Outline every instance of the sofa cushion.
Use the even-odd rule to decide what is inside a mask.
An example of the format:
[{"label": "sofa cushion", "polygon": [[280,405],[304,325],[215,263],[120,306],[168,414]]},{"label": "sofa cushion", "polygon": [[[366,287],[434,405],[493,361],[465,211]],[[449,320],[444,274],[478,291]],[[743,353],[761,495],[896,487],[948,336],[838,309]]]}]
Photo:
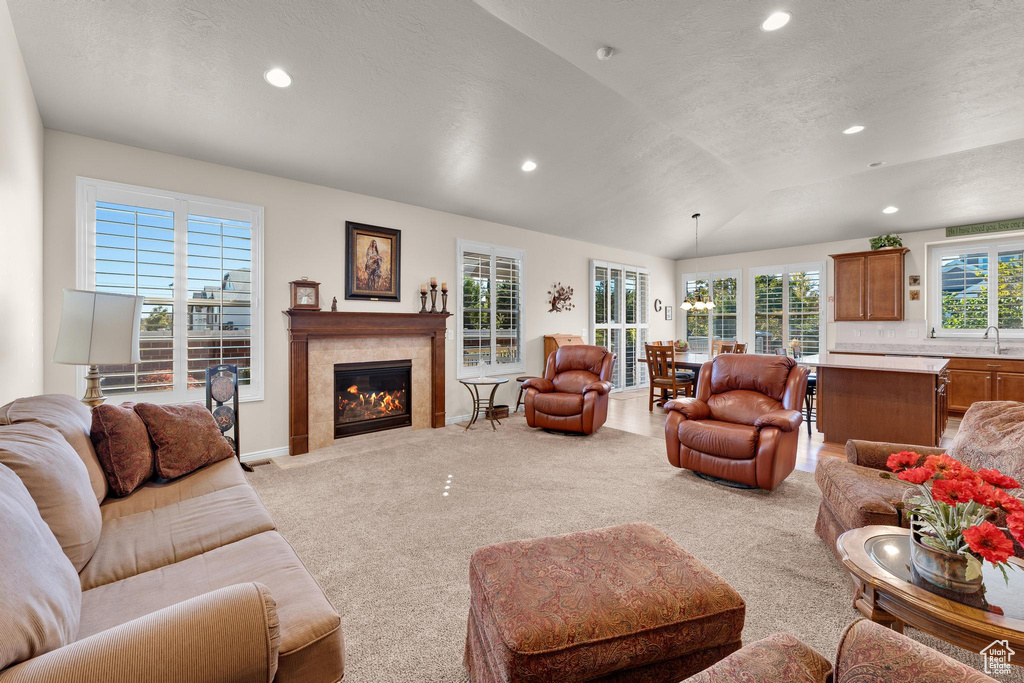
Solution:
[{"label": "sofa cushion", "polygon": [[126,496],[154,475],[154,456],[146,426],[142,419],[133,409],[134,403],[124,403],[120,406],[102,404],[93,409],[90,435],[110,488],[114,495]]},{"label": "sofa cushion", "polygon": [[680,423],[678,433],[680,442],[691,449],[725,458],[740,459],[749,459],[755,456],[758,439],[758,429],[752,426],[712,420],[701,420],[693,421],[687,420]]},{"label": "sofa cushion", "polygon": [[705,670],[687,679],[684,683],[733,683],[743,681],[758,681],[778,683],[824,683],[831,680],[832,664],[813,649],[787,633],[776,633],[746,646]]},{"label": "sofa cushion", "polygon": [[781,407],[781,403],[770,397],[758,392],[747,390],[734,390],[712,395],[707,400],[712,419],[721,421],[754,426],[756,420],[764,414],[777,410]]},{"label": "sofa cushion", "polygon": [[74,641],[78,630],[82,595],[76,571],[41,516],[33,499],[19,476],[6,466],[0,465],[0,539],[2,546],[0,553],[0,668],[38,656]]},{"label": "sofa cushion", "polygon": [[102,523],[100,512],[85,465],[61,434],[42,424],[29,422],[0,427],[0,462],[10,468],[21,478],[34,500],[41,515],[77,571],[81,570],[92,556],[99,541]]},{"label": "sofa cushion", "polygon": [[176,603],[216,589],[238,583],[257,582],[267,586],[276,603],[280,629],[280,651],[276,682],[304,681],[330,683],[340,680],[344,672],[344,645],[339,616],[288,544],[277,532],[271,531],[255,535],[174,564],[85,591],[82,595],[82,619],[79,636],[83,638]]},{"label": "sofa cushion", "polygon": [[784,356],[770,356],[754,354],[721,354],[712,360],[710,394],[719,394],[734,390],[748,390],[764,394],[778,401],[782,401],[788,381],[790,370],[798,364],[794,359]]},{"label": "sofa cushion", "polygon": [[964,415],[949,451],[950,455],[973,469],[996,469],[1019,480],[1024,480],[1024,403],[1009,401],[988,401],[973,403]]},{"label": "sofa cushion", "polygon": [[819,459],[815,472],[815,479],[826,503],[846,530],[871,525],[900,525],[901,519],[895,504],[899,502],[910,485],[895,478],[883,478],[881,471],[852,464],[839,458],[828,457]]},{"label": "sofa cushion", "polygon": [[155,467],[157,475],[162,478],[171,479],[190,473],[208,464],[234,456],[234,451],[219,429],[211,413],[200,404],[192,403],[169,405],[159,405],[139,402],[135,407],[136,412],[142,417],[155,448]]},{"label": "sofa cushion", "polygon": [[570,669],[577,675],[571,680],[585,680],[721,646],[739,646],[746,608],[741,597],[726,583],[659,530],[647,524],[635,523],[563,535],[497,544],[476,550],[470,560],[470,609],[500,680],[561,680],[557,673]]},{"label": "sofa cushion", "polygon": [[545,394],[537,393],[533,399],[534,410],[550,415],[559,416],[570,416],[579,415],[583,410],[584,398],[582,393],[566,393],[554,392]]},{"label": "sofa cushion", "polygon": [[152,510],[217,491],[241,485],[248,485],[239,463],[234,459],[225,459],[202,468],[194,472],[174,480],[153,480],[145,483],[125,498],[108,498],[100,507],[102,517],[105,523],[109,520]]},{"label": "sofa cushion", "polygon": [[28,422],[38,422],[56,430],[68,441],[85,464],[97,502],[102,502],[108,493],[107,481],[92,444],[89,433],[91,426],[91,409],[80,401],[68,395],[50,394],[17,399],[0,408],[0,425]]},{"label": "sofa cushion", "polygon": [[81,588],[88,589],[187,559],[238,540],[275,528],[274,522],[250,486],[236,486],[129,516],[115,518],[104,521],[100,542],[91,560],[80,573]]}]

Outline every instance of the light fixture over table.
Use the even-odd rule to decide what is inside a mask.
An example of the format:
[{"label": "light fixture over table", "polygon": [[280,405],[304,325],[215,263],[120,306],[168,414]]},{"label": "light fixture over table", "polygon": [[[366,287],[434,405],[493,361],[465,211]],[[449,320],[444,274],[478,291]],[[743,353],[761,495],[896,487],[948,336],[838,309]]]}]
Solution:
[{"label": "light fixture over table", "polygon": [[[707,301],[704,300],[703,296],[698,293],[692,301],[688,295],[679,307],[683,310],[688,311],[692,309],[697,310],[711,310],[716,306],[710,297],[710,293]],[[698,233],[700,212],[691,215],[695,222],[695,267],[699,256],[699,238]]]}]

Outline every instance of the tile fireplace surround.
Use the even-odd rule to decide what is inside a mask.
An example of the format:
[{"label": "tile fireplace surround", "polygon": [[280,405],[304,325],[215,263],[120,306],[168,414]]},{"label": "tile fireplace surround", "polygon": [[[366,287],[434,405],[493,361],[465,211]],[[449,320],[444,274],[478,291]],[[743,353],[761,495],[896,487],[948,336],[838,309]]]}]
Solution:
[{"label": "tile fireplace surround", "polygon": [[331,445],[334,441],[334,364],[375,361],[412,360],[412,428],[443,427],[445,423],[445,328],[448,315],[303,311],[285,311],[289,318],[290,345],[289,374],[289,453],[296,455]]}]

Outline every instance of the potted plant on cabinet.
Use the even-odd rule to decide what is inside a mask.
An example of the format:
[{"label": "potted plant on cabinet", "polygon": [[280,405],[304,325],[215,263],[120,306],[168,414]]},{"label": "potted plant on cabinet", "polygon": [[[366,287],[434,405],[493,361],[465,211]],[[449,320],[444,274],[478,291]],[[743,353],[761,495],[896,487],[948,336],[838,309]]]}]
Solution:
[{"label": "potted plant on cabinet", "polygon": [[[1024,545],[1024,502],[1007,491],[1020,489],[1020,484],[1013,478],[993,469],[974,470],[946,454],[925,456],[911,451],[904,451],[888,456],[887,465],[900,479],[914,485],[902,502],[910,520],[911,534],[911,562],[920,576],[936,586],[961,593],[971,593],[979,590],[982,583],[982,562],[986,560],[1001,570],[1005,579],[1009,558],[1014,554],[1014,543],[1007,533]],[[993,523],[1005,515],[1005,527]]]},{"label": "potted plant on cabinet", "polygon": [[871,250],[877,250],[889,248],[900,248],[904,246],[903,243],[902,238],[894,234],[886,234],[876,237],[870,238],[869,241]]}]

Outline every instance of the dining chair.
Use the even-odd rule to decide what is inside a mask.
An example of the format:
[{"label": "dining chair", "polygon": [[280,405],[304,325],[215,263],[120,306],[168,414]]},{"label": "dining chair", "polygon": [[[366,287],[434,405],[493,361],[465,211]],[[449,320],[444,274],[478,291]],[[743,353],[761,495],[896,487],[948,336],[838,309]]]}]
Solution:
[{"label": "dining chair", "polygon": [[676,372],[674,360],[674,347],[670,345],[649,345],[645,346],[645,355],[647,362],[649,381],[649,412],[653,412],[656,390],[661,392],[663,401],[681,396],[689,396],[693,395],[694,373],[690,372]]},{"label": "dining chair", "polygon": [[747,343],[741,343],[737,342],[734,346],[733,353],[741,354],[745,354],[747,350]]},{"label": "dining chair", "polygon": [[723,353],[731,353],[735,352],[736,346],[736,341],[714,340],[713,339],[711,347],[711,356],[714,357]]}]

